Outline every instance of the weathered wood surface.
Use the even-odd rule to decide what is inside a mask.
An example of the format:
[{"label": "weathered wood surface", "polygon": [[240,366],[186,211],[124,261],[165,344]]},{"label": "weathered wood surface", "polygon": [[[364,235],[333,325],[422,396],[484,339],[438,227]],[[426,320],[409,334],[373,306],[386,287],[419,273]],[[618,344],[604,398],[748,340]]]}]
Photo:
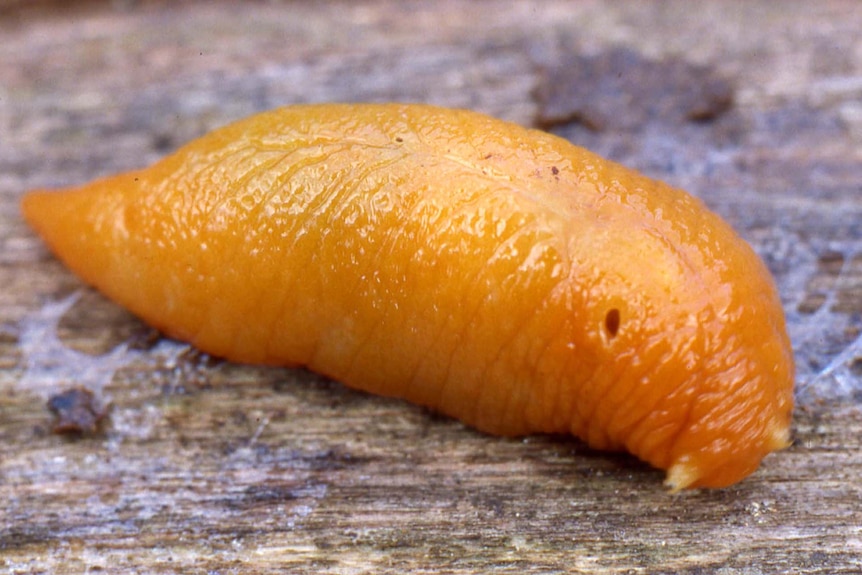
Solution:
[{"label": "weathered wood surface", "polygon": [[[0,569],[12,573],[276,573],[859,573],[862,569],[862,67],[862,5],[857,2],[640,2],[486,2],[57,3],[0,2],[0,526]],[[661,474],[625,456],[592,453],[574,440],[540,437],[516,441],[488,437],[414,407],[357,393],[307,373],[224,364],[157,337],[135,319],[83,286],[53,259],[20,219],[17,201],[28,188],[67,185],[151,162],[183,142],[234,118],[294,101],[415,100],[477,109],[526,124],[541,125],[694,192],[729,219],[762,254],[779,280],[799,363],[799,398],[794,447],[768,458],[757,475],[730,489],[669,495],[661,487]],[[109,406],[100,431],[77,438],[55,435],[47,400],[78,384]]]}]

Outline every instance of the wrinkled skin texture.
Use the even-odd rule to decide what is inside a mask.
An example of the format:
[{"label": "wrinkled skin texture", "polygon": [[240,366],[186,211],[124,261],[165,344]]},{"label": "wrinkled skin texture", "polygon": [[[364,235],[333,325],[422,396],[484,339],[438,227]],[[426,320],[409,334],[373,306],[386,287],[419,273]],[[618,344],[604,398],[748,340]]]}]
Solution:
[{"label": "wrinkled skin texture", "polygon": [[414,105],[327,105],[289,107],[254,116],[202,137],[153,166],[60,192],[32,191],[23,200],[24,215],[63,262],[90,283],[158,329],[214,355],[241,362],[305,366],[357,388],[430,406],[487,432],[511,436],[541,432],[574,434],[598,449],[624,449],[667,472],[670,488],[727,486],[753,472],[767,453],[788,444],[794,370],[782,310],[767,269],[730,227],[691,196],[612,163],[556,137],[469,112]]}]

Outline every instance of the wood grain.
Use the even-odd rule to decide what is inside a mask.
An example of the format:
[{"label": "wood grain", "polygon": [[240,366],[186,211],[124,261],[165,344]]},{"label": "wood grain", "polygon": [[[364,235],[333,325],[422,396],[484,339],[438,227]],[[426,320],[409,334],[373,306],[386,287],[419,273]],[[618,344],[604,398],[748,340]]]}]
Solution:
[{"label": "wood grain", "polygon": [[[403,2],[152,2],[0,3],[0,465],[0,567],[11,573],[405,573],[858,573],[862,568],[862,208],[862,36],[862,6],[850,1],[755,3],[711,0],[692,10],[687,2],[446,1],[437,3]],[[595,150],[693,191],[726,217],[761,253],[778,280],[800,364],[794,447],[769,457],[757,474],[731,489],[669,495],[661,488],[661,474],[625,456],[595,453],[568,438],[538,437],[510,441],[489,437],[407,404],[356,393],[306,372],[231,365],[160,338],[129,315],[82,285],[51,257],[22,221],[16,202],[29,187],[69,185],[153,161],[184,142],[227,121],[284,103],[335,100],[414,100],[475,109],[529,125],[539,123]],[[89,388],[109,409],[97,432],[80,435],[53,435],[48,399],[77,384]],[[732,101],[705,119],[686,116],[699,92],[685,88],[689,76],[732,92]],[[595,83],[601,102],[632,103],[617,115],[579,91],[553,103],[565,111],[548,124],[548,94],[570,79]],[[636,81],[647,72],[666,81]],[[592,65],[586,81],[573,72]],[[635,81],[613,81],[623,72]]]}]

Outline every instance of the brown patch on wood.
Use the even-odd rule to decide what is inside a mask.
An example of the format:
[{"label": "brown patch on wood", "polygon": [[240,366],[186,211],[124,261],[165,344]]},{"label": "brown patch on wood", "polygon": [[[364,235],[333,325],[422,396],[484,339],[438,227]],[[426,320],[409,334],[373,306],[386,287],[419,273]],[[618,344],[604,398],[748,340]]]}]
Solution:
[{"label": "brown patch on wood", "polygon": [[693,122],[710,122],[732,108],[734,91],[730,82],[711,67],[694,65],[677,58],[653,61],[632,50],[616,48],[591,56],[576,55],[545,69],[542,80],[536,92],[539,108],[536,123],[545,129],[562,124],[579,123],[594,131],[618,129],[635,129],[653,121],[670,123]]},{"label": "brown patch on wood", "polygon": [[52,396],[48,400],[47,406],[55,416],[55,421],[52,427],[52,432],[56,434],[67,434],[74,435],[93,434],[98,431],[107,411],[91,390],[78,386]]},{"label": "brown patch on wood", "polygon": [[830,311],[837,313],[857,313],[862,312],[862,254],[856,254],[850,258],[838,251],[828,251],[819,256],[817,274],[811,278],[806,291],[806,298],[796,307],[799,312],[805,314],[812,314],[816,312],[830,299],[829,294],[833,294],[830,304]]}]

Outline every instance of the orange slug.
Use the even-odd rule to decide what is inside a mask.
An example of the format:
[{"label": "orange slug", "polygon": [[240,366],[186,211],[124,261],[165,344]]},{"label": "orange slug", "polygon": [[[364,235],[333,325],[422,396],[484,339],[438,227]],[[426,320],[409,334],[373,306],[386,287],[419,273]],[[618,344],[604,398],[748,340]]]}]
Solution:
[{"label": "orange slug", "polygon": [[728,486],[753,472],[768,452],[788,446],[794,370],[782,309],[771,276],[751,248],[697,199],[552,136],[472,112],[421,105],[295,105],[257,115],[207,134],[150,167],[61,191],[33,191],[23,197],[23,214],[59,258],[86,281],[169,336],[189,342],[208,353],[234,361],[310,368],[360,390],[403,398],[453,416],[485,432],[509,436],[537,433],[571,433],[596,449],[625,450],[666,472],[670,488]]}]

